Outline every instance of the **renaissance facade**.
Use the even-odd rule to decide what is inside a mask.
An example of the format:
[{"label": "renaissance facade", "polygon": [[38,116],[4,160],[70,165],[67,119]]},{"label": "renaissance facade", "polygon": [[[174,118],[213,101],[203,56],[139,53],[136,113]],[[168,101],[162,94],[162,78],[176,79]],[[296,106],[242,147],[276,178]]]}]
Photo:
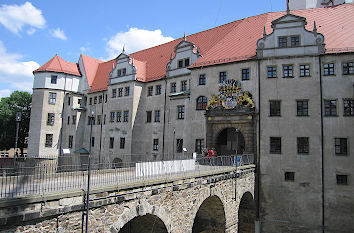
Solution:
[{"label": "renaissance facade", "polygon": [[167,160],[191,157],[192,151],[200,154],[204,148],[216,148],[217,155],[238,154],[253,154],[257,160],[259,217],[264,232],[325,232],[347,232],[354,229],[352,222],[354,218],[353,176],[354,132],[354,62],[353,3],[333,7],[269,13],[243,19],[182,38],[148,49],[131,54],[122,53],[115,59],[105,62],[84,55],[80,56],[78,63],[67,62],[57,55],[34,72],[33,96],[29,140],[28,157],[48,158],[70,157],[70,163],[85,163],[91,142],[91,154],[95,162],[104,163]]}]

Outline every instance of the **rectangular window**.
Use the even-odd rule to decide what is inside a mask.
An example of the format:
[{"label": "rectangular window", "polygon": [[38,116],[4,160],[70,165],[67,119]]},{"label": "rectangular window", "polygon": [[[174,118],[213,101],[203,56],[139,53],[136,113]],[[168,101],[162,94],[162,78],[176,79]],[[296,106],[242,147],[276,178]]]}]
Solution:
[{"label": "rectangular window", "polygon": [[187,67],[188,67],[190,63],[190,59],[188,58],[187,57],[184,61],[184,66]]},{"label": "rectangular window", "polygon": [[117,116],[116,120],[117,122],[121,122],[122,111],[121,113],[121,111],[117,111]]},{"label": "rectangular window", "polygon": [[338,185],[348,185],[348,175],[342,175],[336,174],[336,180]]},{"label": "rectangular window", "polygon": [[226,81],[227,77],[227,73],[225,72],[220,72],[219,75],[219,82],[222,83]]},{"label": "rectangular window", "polygon": [[309,138],[307,137],[297,137],[297,153],[300,154],[309,154]]},{"label": "rectangular window", "polygon": [[155,122],[160,122],[160,110],[155,110]]},{"label": "rectangular window", "polygon": [[91,146],[94,147],[95,143],[95,137],[91,137]]},{"label": "rectangular window", "polygon": [[204,74],[200,74],[199,77],[199,85],[206,85],[206,75]]},{"label": "rectangular window", "polygon": [[118,88],[118,97],[122,97],[123,95],[123,88]]},{"label": "rectangular window", "polygon": [[80,97],[78,100],[78,105],[80,105],[81,107],[82,99]]},{"label": "rectangular window", "polygon": [[291,47],[296,47],[300,46],[300,37],[298,36],[291,36],[290,40],[291,38]]},{"label": "rectangular window", "polygon": [[110,122],[114,122],[115,118],[115,112],[110,112]]},{"label": "rectangular window", "polygon": [[72,105],[71,104],[71,97],[69,95],[68,100],[68,106]]},{"label": "rectangular window", "polygon": [[76,125],[76,119],[77,119],[76,115],[73,115],[72,118],[72,124],[75,125]]},{"label": "rectangular window", "polygon": [[344,108],[344,114],[342,115],[347,116],[354,116],[354,99],[345,99],[343,100]]},{"label": "rectangular window", "polygon": [[310,77],[310,65],[300,65],[300,77]]},{"label": "rectangular window", "polygon": [[308,100],[298,100],[296,101],[297,103],[297,116],[308,116]]},{"label": "rectangular window", "polygon": [[117,90],[116,89],[112,89],[112,98],[116,98],[117,92]]},{"label": "rectangular window", "polygon": [[283,78],[293,78],[293,65],[283,65]]},{"label": "rectangular window", "polygon": [[281,137],[270,137],[270,153],[273,154],[281,154]]},{"label": "rectangular window", "polygon": [[269,101],[270,105],[270,116],[281,116],[281,101],[279,100],[271,100]]},{"label": "rectangular window", "polygon": [[338,155],[347,155],[348,151],[347,144],[348,144],[347,142],[347,138],[335,138],[335,154]]},{"label": "rectangular window", "polygon": [[94,99],[94,104],[97,104],[97,96],[95,96]]},{"label": "rectangular window", "polygon": [[175,93],[176,91],[176,83],[174,82],[170,84],[170,90],[171,88],[170,92],[172,93]]},{"label": "rectangular window", "polygon": [[67,119],[67,125],[71,124],[70,123],[70,116],[68,116]]},{"label": "rectangular window", "polygon": [[129,115],[129,111],[124,111],[124,117],[123,121],[126,122],[128,122]]},{"label": "rectangular window", "polygon": [[125,87],[125,96],[129,96],[130,94],[130,87]]},{"label": "rectangular window", "polygon": [[102,100],[103,96],[101,94],[98,99],[98,103],[102,103]]},{"label": "rectangular window", "polygon": [[125,147],[125,138],[122,138],[121,136],[120,141],[120,149],[124,149]]},{"label": "rectangular window", "polygon": [[122,68],[124,69],[118,69],[118,73],[117,71],[118,74],[118,77],[125,76],[126,74],[126,68]]},{"label": "rectangular window", "polygon": [[250,78],[250,69],[248,68],[244,69],[242,69],[242,79],[243,81],[251,79]]},{"label": "rectangular window", "polygon": [[277,67],[275,66],[270,66],[268,67],[267,68],[267,77],[270,78],[277,78]]},{"label": "rectangular window", "polygon": [[347,63],[343,63],[343,74],[346,75],[354,74],[354,63],[352,62],[345,62]]},{"label": "rectangular window", "polygon": [[152,111],[146,111],[146,122],[149,123],[152,121]]},{"label": "rectangular window", "polygon": [[106,114],[104,114],[103,124],[106,124]]},{"label": "rectangular window", "polygon": [[182,68],[187,67],[190,65],[190,59],[189,58],[185,58],[185,59],[178,60],[178,68]]},{"label": "rectangular window", "polygon": [[324,100],[325,114],[325,116],[337,116],[337,100]]},{"label": "rectangular window", "polygon": [[110,149],[113,149],[114,147],[114,137],[110,137],[109,146]]},{"label": "rectangular window", "polygon": [[183,60],[178,60],[178,68],[183,68]]},{"label": "rectangular window", "polygon": [[158,141],[160,140],[156,139],[153,139],[153,150],[156,151],[158,150]]},{"label": "rectangular window", "polygon": [[46,134],[45,147],[52,147],[53,139],[53,134]]},{"label": "rectangular window", "polygon": [[287,37],[278,37],[278,44],[280,48],[286,48],[287,46]]},{"label": "rectangular window", "polygon": [[147,97],[148,96],[152,96],[153,94],[153,86],[149,86],[148,89]]},{"label": "rectangular window", "polygon": [[196,139],[195,146],[195,152],[200,153],[202,153],[204,146],[204,139]]},{"label": "rectangular window", "polygon": [[73,148],[73,136],[71,135],[69,135],[69,139],[68,146],[69,148]]},{"label": "rectangular window", "polygon": [[92,97],[90,97],[89,100],[89,105],[92,105]]},{"label": "rectangular window", "polygon": [[177,106],[177,110],[178,114],[177,119],[184,119],[185,107],[184,105],[179,105],[181,106]]},{"label": "rectangular window", "polygon": [[101,118],[102,118],[101,115],[98,115],[97,118],[97,124],[100,125],[101,125],[101,121],[102,123]]},{"label": "rectangular window", "polygon": [[183,139],[177,139],[176,142],[176,151],[177,153],[181,153],[183,150]]},{"label": "rectangular window", "polygon": [[327,76],[333,75],[335,74],[334,71],[335,68],[334,63],[327,63],[329,64],[324,64],[324,75]]},{"label": "rectangular window", "polygon": [[105,103],[107,103],[107,94],[105,94]]},{"label": "rectangular window", "polygon": [[48,113],[47,120],[47,125],[52,125],[50,126],[54,125],[55,115],[55,113]]},{"label": "rectangular window", "polygon": [[284,176],[285,181],[287,181],[294,182],[295,180],[295,172],[286,172],[285,171]]},{"label": "rectangular window", "polygon": [[56,102],[56,93],[50,92],[49,93],[49,104],[55,104]]},{"label": "rectangular window", "polygon": [[51,75],[51,84],[57,84],[57,75]]},{"label": "rectangular window", "polygon": [[122,74],[121,69],[118,69],[117,71],[117,75],[118,77],[122,76]]},{"label": "rectangular window", "polygon": [[183,81],[181,81],[181,91],[186,91],[187,89],[187,81],[185,80]]},{"label": "rectangular window", "polygon": [[156,85],[155,89],[156,88],[155,94],[157,95],[161,95],[161,85]]}]

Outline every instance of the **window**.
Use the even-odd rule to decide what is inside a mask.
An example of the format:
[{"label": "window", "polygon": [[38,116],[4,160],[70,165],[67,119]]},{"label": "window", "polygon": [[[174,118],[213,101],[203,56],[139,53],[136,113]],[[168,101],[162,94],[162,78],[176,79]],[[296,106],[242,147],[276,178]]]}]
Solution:
[{"label": "window", "polygon": [[120,138],[120,149],[124,149],[125,147],[125,138]]},{"label": "window", "polygon": [[281,137],[270,137],[270,153],[273,154],[281,154]]},{"label": "window", "polygon": [[56,93],[50,92],[49,93],[49,104],[55,104],[56,102]]},{"label": "window", "polygon": [[204,146],[204,139],[196,139],[195,146],[195,152],[200,153],[202,153]]},{"label": "window", "polygon": [[197,103],[196,110],[205,110],[207,105],[207,98],[205,96],[201,96],[197,98]]},{"label": "window", "polygon": [[71,124],[70,123],[70,116],[68,116],[67,119],[67,125]]},{"label": "window", "polygon": [[92,125],[95,125],[95,117],[94,115],[91,119],[92,121]]},{"label": "window", "polygon": [[204,74],[200,74],[199,77],[199,85],[206,85],[206,75]]},{"label": "window", "polygon": [[190,59],[188,58],[187,57],[184,61],[184,66],[187,67],[188,67],[190,63]]},{"label": "window", "polygon": [[281,116],[281,111],[280,109],[281,105],[281,101],[279,100],[271,100],[269,101],[270,103],[270,116]]},{"label": "window", "polygon": [[98,103],[102,103],[102,100],[103,96],[101,94],[98,99]]},{"label": "window", "polygon": [[57,84],[57,75],[51,75],[51,84]]},{"label": "window", "polygon": [[68,106],[72,105],[71,104],[71,97],[69,95],[68,100]]},{"label": "window", "polygon": [[335,154],[338,155],[347,155],[348,151],[347,144],[347,138],[335,138]]},{"label": "window", "polygon": [[290,40],[291,44],[291,47],[296,47],[300,46],[300,37],[298,36],[291,36]]},{"label": "window", "polygon": [[115,112],[110,112],[110,122],[114,122],[115,118]]},{"label": "window", "polygon": [[95,143],[95,137],[91,137],[91,146],[94,147]]},{"label": "window", "polygon": [[183,66],[183,60],[178,60],[178,68],[182,68]]},{"label": "window", "polygon": [[95,96],[94,99],[94,104],[97,104],[97,96]]},{"label": "window", "polygon": [[190,59],[189,58],[185,58],[185,59],[178,60],[178,68],[182,68],[187,67],[190,65]]},{"label": "window", "polygon": [[343,63],[343,74],[345,75],[354,74],[354,63],[352,62],[345,62],[347,63]]},{"label": "window", "polygon": [[297,153],[300,154],[309,154],[309,138],[307,137],[297,137]]},{"label": "window", "polygon": [[125,96],[129,96],[130,92],[130,87],[125,87]]},{"label": "window", "polygon": [[107,103],[107,94],[105,94],[105,103]]},{"label": "window", "polygon": [[152,96],[153,94],[153,86],[149,86],[148,89],[147,97],[148,96]]},{"label": "window", "polygon": [[110,137],[109,146],[110,149],[113,149],[114,147],[114,137]]},{"label": "window", "polygon": [[181,106],[177,106],[177,110],[178,114],[177,119],[184,119],[184,109],[185,111],[184,107],[185,109],[184,105],[179,105]]},{"label": "window", "polygon": [[183,150],[183,139],[177,139],[176,142],[177,147],[176,145],[176,151],[177,153],[181,153]]},{"label": "window", "polygon": [[126,74],[126,68],[122,68],[124,69],[118,69],[118,77],[125,76]]},{"label": "window", "polygon": [[100,125],[101,125],[101,121],[102,123],[101,118],[102,118],[101,115],[98,115],[97,118],[97,124]]},{"label": "window", "polygon": [[68,147],[71,148],[73,148],[73,136],[71,135],[69,135]]},{"label": "window", "polygon": [[250,69],[248,68],[244,69],[242,69],[242,79],[243,81],[251,79],[250,78]]},{"label": "window", "polygon": [[325,116],[337,116],[337,100],[324,100],[325,110]]},{"label": "window", "polygon": [[52,125],[50,126],[54,125],[55,113],[48,113],[47,120],[47,125]]},{"label": "window", "polygon": [[329,64],[324,64],[324,74],[325,76],[334,75],[334,70],[335,66],[334,68],[334,63],[327,63]]},{"label": "window", "polygon": [[123,95],[123,88],[118,88],[118,97],[122,97]]},{"label": "window", "polygon": [[270,66],[268,67],[267,68],[267,77],[270,78],[277,78],[277,67],[275,66]]},{"label": "window", "polygon": [[308,116],[308,100],[298,100],[296,101],[297,103],[297,116]]},{"label": "window", "polygon": [[117,122],[121,122],[122,111],[121,113],[121,111],[117,111],[117,116],[116,120]]},{"label": "window", "polygon": [[156,85],[156,90],[155,94],[157,95],[161,95],[161,85]]},{"label": "window", "polygon": [[53,134],[46,134],[45,147],[52,147],[53,138]]},{"label": "window", "polygon": [[129,111],[124,111],[124,117],[123,121],[126,122],[128,122],[129,115]]},{"label": "window", "polygon": [[148,122],[148,123],[152,121],[152,111],[146,111],[146,122]]},{"label": "window", "polygon": [[220,72],[219,75],[219,82],[222,83],[226,81],[227,77],[227,73],[225,72]]},{"label": "window", "polygon": [[158,139],[153,139],[153,150],[157,151],[158,149]]},{"label": "window", "polygon": [[185,80],[183,81],[181,81],[181,91],[186,91],[187,89],[187,81]]},{"label": "window", "polygon": [[73,115],[72,118],[72,124],[75,125],[76,125],[76,119],[77,119],[76,115]]},{"label": "window", "polygon": [[348,175],[342,175],[336,174],[336,180],[338,185],[348,185]]},{"label": "window", "polygon": [[310,77],[310,65],[300,65],[300,77]]},{"label": "window", "polygon": [[176,91],[176,83],[174,82],[170,84],[170,90],[171,88],[170,92],[172,93],[175,93]]},{"label": "window", "polygon": [[78,100],[78,105],[81,105],[82,99],[80,97]]},{"label": "window", "polygon": [[287,37],[278,37],[278,44],[280,48],[286,48],[287,46]]},{"label": "window", "polygon": [[155,110],[155,122],[160,122],[160,110]]},{"label": "window", "polygon": [[92,97],[90,97],[89,100],[89,105],[92,105]]},{"label": "window", "polygon": [[104,117],[103,124],[106,124],[106,114],[104,114]]},{"label": "window", "polygon": [[289,181],[294,182],[295,180],[295,173],[293,172],[285,172],[284,176],[285,180],[285,181]]},{"label": "window", "polygon": [[293,78],[293,65],[283,65],[283,78]]},{"label": "window", "polygon": [[342,115],[347,116],[354,116],[354,99],[345,99],[343,100],[344,106],[344,114]]}]

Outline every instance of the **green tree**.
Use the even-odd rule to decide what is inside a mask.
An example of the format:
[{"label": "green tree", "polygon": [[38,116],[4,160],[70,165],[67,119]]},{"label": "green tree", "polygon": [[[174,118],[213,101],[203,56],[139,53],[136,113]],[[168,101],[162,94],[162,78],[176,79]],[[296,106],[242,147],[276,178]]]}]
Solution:
[{"label": "green tree", "polygon": [[29,92],[15,91],[8,97],[2,98],[0,102],[0,149],[7,149],[15,147],[16,127],[16,113],[21,111],[21,122],[19,123],[19,127],[18,142],[17,146],[21,152],[21,156],[23,156],[23,148],[27,148],[26,139],[28,136],[30,119],[32,95]]}]

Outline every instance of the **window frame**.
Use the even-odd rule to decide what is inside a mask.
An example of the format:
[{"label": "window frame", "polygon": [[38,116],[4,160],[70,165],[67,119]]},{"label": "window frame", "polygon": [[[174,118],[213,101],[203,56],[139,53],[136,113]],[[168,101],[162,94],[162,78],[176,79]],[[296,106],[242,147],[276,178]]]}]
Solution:
[{"label": "window frame", "polygon": [[287,48],[288,46],[288,40],[287,36],[279,36],[278,39],[278,48]]},{"label": "window frame", "polygon": [[342,74],[345,75],[354,75],[354,63],[353,61],[349,61],[347,62],[343,62],[342,65]]},{"label": "window frame", "polygon": [[120,149],[125,149],[125,137],[120,137]]},{"label": "window frame", "polygon": [[160,110],[155,110],[154,113],[154,122],[160,122]]},{"label": "window frame", "polygon": [[281,100],[269,100],[269,117],[281,117]]},{"label": "window frame", "polygon": [[179,120],[183,120],[185,116],[185,105],[178,105],[177,108],[177,119]]},{"label": "window frame", "polygon": [[206,110],[207,102],[207,97],[203,96],[199,96],[196,100],[196,110]]},{"label": "window frame", "polygon": [[71,148],[69,149],[73,148],[73,136],[71,135],[69,135],[68,142],[68,148]]},{"label": "window frame", "polygon": [[159,147],[158,149],[159,145],[159,139],[158,138],[154,138],[153,141],[153,151],[158,151]]},{"label": "window frame", "polygon": [[130,87],[128,86],[124,88],[125,92],[124,91],[124,96],[129,96],[130,94]]},{"label": "window frame", "polygon": [[[277,66],[267,66],[267,78],[273,79],[271,78],[277,78]],[[270,69],[271,67],[271,71]],[[271,77],[270,75],[271,73]],[[275,73],[275,77],[274,75]]]},{"label": "window frame", "polygon": [[326,76],[334,76],[335,74],[335,64],[334,62],[332,63],[327,63],[323,64],[323,75]]},{"label": "window frame", "polygon": [[122,115],[122,111],[117,111],[116,114],[116,122],[121,122]]},{"label": "window frame", "polygon": [[309,137],[297,137],[297,154],[302,155],[308,155],[310,153],[309,142]]},{"label": "window frame", "polygon": [[291,64],[284,64],[282,65],[283,69],[283,78],[294,78],[294,66]]},{"label": "window frame", "polygon": [[129,120],[129,110],[125,110],[123,113],[123,122],[128,122]]},{"label": "window frame", "polygon": [[46,134],[45,143],[45,147],[47,148],[51,148],[53,144],[53,134]]},{"label": "window frame", "polygon": [[147,90],[147,96],[150,97],[148,96],[153,96],[153,86],[149,86]]},{"label": "window frame", "polygon": [[152,121],[152,111],[146,111],[146,123],[151,123]]},{"label": "window frame", "polygon": [[[329,117],[338,116],[337,99],[324,99],[324,116]],[[335,103],[334,105],[332,102],[333,100]]]},{"label": "window frame", "polygon": [[336,184],[339,185],[347,185],[349,184],[348,180],[349,176],[345,174],[336,174]]},{"label": "window frame", "polygon": [[349,142],[348,138],[341,137],[338,137],[334,138],[334,152],[336,156],[348,156],[349,149],[348,140]]},{"label": "window frame", "polygon": [[346,117],[350,116],[354,116],[354,99],[346,98],[344,99],[343,100],[343,116],[347,116]]},{"label": "window frame", "polygon": [[296,116],[302,116],[300,117],[307,116],[305,117],[309,116],[309,100],[305,99],[301,99],[303,100],[296,100]]},{"label": "window frame", "polygon": [[49,96],[48,101],[49,104],[54,105],[56,104],[56,99],[57,93],[55,92],[49,92]]},{"label": "window frame", "polygon": [[160,84],[158,85],[156,85],[155,90],[155,95],[161,95],[162,91],[162,85]]},{"label": "window frame", "polygon": [[241,80],[244,81],[250,80],[250,68],[242,68],[241,71]]},{"label": "window frame", "polygon": [[123,87],[119,88],[118,89],[118,97],[122,97],[123,95]]},{"label": "window frame", "polygon": [[[301,45],[300,35],[291,35],[290,38],[290,47],[300,47]],[[296,40],[293,40],[294,39]]]},{"label": "window frame", "polygon": [[295,182],[295,172],[289,171],[285,171],[284,174],[284,181],[287,182]]},{"label": "window frame", "polygon": [[270,137],[270,152],[268,153],[273,154],[281,154],[282,152],[281,137]]},{"label": "window frame", "polygon": [[300,77],[311,77],[310,66],[310,64],[300,64],[299,67]]},{"label": "window frame", "polygon": [[206,85],[206,74],[200,74],[199,77],[198,85]]},{"label": "window frame", "polygon": [[54,125],[55,121],[55,113],[47,113],[47,125],[52,126]]},{"label": "window frame", "polygon": [[204,139],[196,139],[195,142],[195,152],[196,152],[200,154],[203,152],[204,146]]},{"label": "window frame", "polygon": [[176,82],[172,82],[170,85],[170,93],[176,93],[177,88],[176,87]]},{"label": "window frame", "polygon": [[182,153],[183,151],[183,139],[176,139],[176,153]]},{"label": "window frame", "polygon": [[226,81],[227,79],[227,71],[221,71],[223,72],[219,72],[219,83],[222,83]]},{"label": "window frame", "polygon": [[188,88],[187,81],[188,80],[182,80],[181,83],[180,91],[183,92],[183,91],[187,91],[187,86]]},{"label": "window frame", "polygon": [[115,112],[113,111],[111,112],[110,113],[110,122],[114,122],[115,120]]},{"label": "window frame", "polygon": [[57,84],[57,82],[58,76],[56,75],[51,75],[51,84]]},{"label": "window frame", "polygon": [[109,142],[109,149],[114,149],[114,137],[110,137]]}]

